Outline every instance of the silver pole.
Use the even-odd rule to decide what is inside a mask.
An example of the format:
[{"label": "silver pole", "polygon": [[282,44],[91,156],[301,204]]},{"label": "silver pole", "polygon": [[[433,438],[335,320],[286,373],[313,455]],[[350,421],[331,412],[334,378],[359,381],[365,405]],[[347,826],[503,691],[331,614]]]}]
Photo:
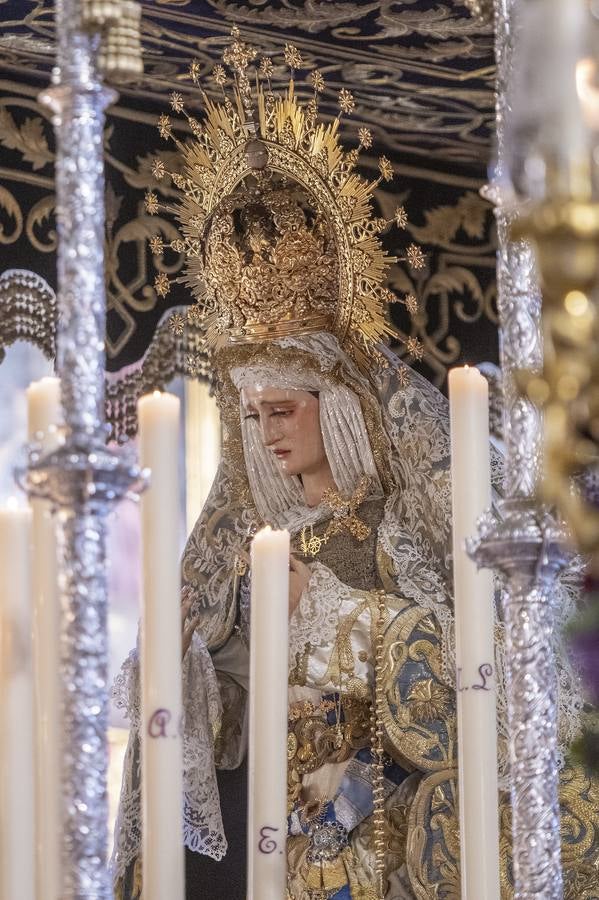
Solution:
[{"label": "silver pole", "polygon": [[505,498],[500,504],[497,518],[490,512],[481,519],[478,538],[469,544],[472,556],[481,566],[495,568],[507,578],[502,600],[505,626],[511,802],[515,897],[519,900],[557,900],[563,896],[560,844],[559,784],[557,710],[558,679],[553,649],[555,578],[567,562],[562,529],[548,512],[540,508],[533,496],[541,473],[542,424],[538,409],[516,389],[517,370],[541,371],[543,359],[541,315],[542,304],[532,248],[527,242],[510,240],[511,213],[502,203],[501,189],[506,167],[505,131],[514,46],[513,15],[517,0],[495,0],[497,79],[496,110],[497,124],[497,171],[489,195],[495,204],[499,242],[497,275],[500,324],[500,350],[504,382]]},{"label": "silver pole", "polygon": [[55,5],[58,58],[52,85],[39,99],[52,109],[56,140],[56,186],[58,229],[58,299],[57,370],[60,377],[65,424],[65,443],[54,453],[43,457],[32,446],[29,467],[21,476],[30,495],[50,499],[59,516],[59,579],[61,606],[60,656],[62,749],[61,760],[61,900],[104,900],[113,896],[107,867],[108,823],[107,771],[108,677],[106,518],[114,502],[126,494],[140,474],[133,464],[106,449],[107,430],[104,419],[104,347],[106,306],[104,276],[104,193],[103,136],[106,107],[117,98],[114,91],[104,88],[96,67],[100,36],[81,29],[81,0],[58,0]]}]

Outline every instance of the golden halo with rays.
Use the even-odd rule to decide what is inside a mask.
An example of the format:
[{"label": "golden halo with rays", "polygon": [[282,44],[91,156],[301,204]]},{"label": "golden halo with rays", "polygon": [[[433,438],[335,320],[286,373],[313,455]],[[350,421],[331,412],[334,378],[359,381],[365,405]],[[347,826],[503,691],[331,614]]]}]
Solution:
[{"label": "golden halo with rays", "polygon": [[[393,177],[392,164],[383,156],[379,162],[380,177],[370,182],[356,171],[360,148],[370,146],[370,135],[359,134],[359,146],[346,151],[340,139],[340,118],[353,110],[353,99],[340,92],[341,111],[331,123],[318,122],[318,95],[324,86],[321,74],[313,97],[303,104],[296,95],[294,71],[304,65],[300,55],[288,44],[283,55],[292,67],[292,76],[282,96],[273,92],[266,66],[259,60],[252,80],[247,71],[258,55],[255,49],[242,41],[237,28],[222,58],[232,73],[229,95],[224,94],[224,80],[219,77],[225,99],[214,102],[199,86],[199,65],[190,64],[190,77],[201,90],[205,115],[201,123],[187,113],[180,91],[172,98],[172,108],[188,118],[193,136],[184,142],[174,135],[169,115],[161,114],[158,125],[162,138],[174,142],[181,160],[181,171],[169,172],[164,165],[156,164],[152,172],[158,180],[168,176],[180,194],[173,204],[160,203],[154,190],[147,193],[146,208],[150,215],[166,209],[179,224],[181,236],[176,248],[185,254],[185,273],[177,279],[188,286],[196,301],[190,318],[206,330],[210,343],[270,340],[284,334],[303,333],[314,328],[306,314],[296,315],[292,309],[282,320],[278,311],[269,322],[268,308],[254,318],[246,312],[241,323],[238,308],[231,318],[232,293],[207,288],[205,246],[207,229],[222,202],[251,181],[257,187],[272,175],[299,186],[326,224],[337,258],[337,293],[331,299],[325,326],[337,336],[341,345],[364,369],[378,342],[388,336],[401,338],[388,317],[389,292],[384,283],[389,267],[399,259],[385,251],[380,236],[393,222],[373,215],[373,194],[379,184]],[[412,244],[406,260],[416,268],[423,265],[422,253]],[[160,284],[161,292],[168,291],[165,275]],[[322,308],[315,317],[323,328]],[[210,282],[219,284],[218,270]],[[402,211],[400,227],[407,225]]]}]

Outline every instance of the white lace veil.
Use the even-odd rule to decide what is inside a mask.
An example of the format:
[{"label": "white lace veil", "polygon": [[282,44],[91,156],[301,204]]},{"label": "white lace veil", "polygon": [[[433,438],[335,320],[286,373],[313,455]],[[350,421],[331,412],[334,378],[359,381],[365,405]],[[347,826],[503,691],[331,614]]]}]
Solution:
[{"label": "white lace veil", "polygon": [[[324,514],[323,510],[313,510],[306,506],[300,478],[282,473],[272,454],[263,444],[258,423],[253,419],[244,417],[241,402],[242,388],[260,386],[287,390],[318,391],[320,423],[325,450],[336,486],[341,494],[348,497],[354,493],[362,476],[366,473],[371,479],[371,497],[383,497],[383,490],[375,463],[359,398],[349,387],[330,378],[325,369],[319,373],[305,370],[297,361],[282,369],[273,363],[262,362],[233,368],[230,377],[240,393],[241,426],[245,463],[250,487],[257,512],[262,519],[280,528],[287,528],[293,533],[307,523],[316,521]],[[309,346],[313,349],[318,346],[321,354],[326,355],[330,363],[336,362],[338,355],[331,336],[326,333],[312,337]],[[288,339],[278,342],[280,346],[305,350],[305,343],[300,339]]]}]

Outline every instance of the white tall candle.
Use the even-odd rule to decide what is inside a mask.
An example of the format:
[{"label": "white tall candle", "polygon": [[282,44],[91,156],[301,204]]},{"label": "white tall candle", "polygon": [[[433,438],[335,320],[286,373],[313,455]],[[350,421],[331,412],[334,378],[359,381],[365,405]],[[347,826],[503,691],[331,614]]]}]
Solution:
[{"label": "white tall candle", "polygon": [[449,372],[454,574],[458,732],[461,886],[462,900],[499,900],[499,838],[497,770],[496,685],[494,649],[493,582],[490,570],[478,570],[465,552],[465,539],[475,535],[477,519],[491,504],[489,428],[488,423],[488,384],[475,368],[463,367]]},{"label": "white tall candle", "polygon": [[60,395],[60,379],[50,376],[31,383],[26,392],[27,399],[28,427],[29,440],[33,440],[36,434],[42,434],[46,439],[49,435],[49,431],[61,421],[62,415]]},{"label": "white tall candle", "polygon": [[[35,795],[36,847],[36,900],[56,900],[60,890],[59,869],[60,849],[59,845],[60,823],[60,753],[61,731],[59,722],[59,611],[56,528],[48,502],[37,499],[31,501],[33,546],[33,662],[35,709]],[[47,377],[31,384],[27,390],[28,430],[29,440],[40,439],[45,452],[51,452],[58,444],[57,427],[62,420],[59,378]]]},{"label": "white tall candle", "polygon": [[208,383],[188,378],[185,382],[185,439],[187,522],[187,530],[191,531],[201,512],[210,490],[219,465],[221,453],[221,428],[220,415],[215,398],[211,396]]},{"label": "white tall candle", "polygon": [[182,812],[182,744],[181,735],[182,705],[179,537],[179,426],[180,404],[175,395],[157,392],[139,399],[138,412],[141,464],[151,469],[151,482],[141,499],[143,578],[143,601],[141,643],[142,722],[141,729],[142,785],[142,871],[144,900],[184,900],[184,862]]},{"label": "white tall candle", "polygon": [[2,707],[0,724],[0,900],[35,900],[35,869],[32,864],[35,846],[34,803],[34,747],[33,688],[31,642],[32,621],[31,602],[31,513],[29,509],[17,507],[16,501],[9,501],[9,507],[0,510],[0,692]]},{"label": "white tall candle", "polygon": [[286,848],[287,826],[287,737],[288,715],[288,620],[290,540],[288,531],[273,531],[267,526],[254,537],[251,547],[250,701],[248,825],[248,900],[280,900],[286,896],[287,865]]}]

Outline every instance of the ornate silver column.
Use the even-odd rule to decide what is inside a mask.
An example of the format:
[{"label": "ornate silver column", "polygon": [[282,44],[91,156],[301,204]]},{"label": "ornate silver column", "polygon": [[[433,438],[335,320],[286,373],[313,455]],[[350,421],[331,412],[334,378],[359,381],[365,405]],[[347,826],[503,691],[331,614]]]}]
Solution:
[{"label": "ornate silver column", "polygon": [[532,248],[527,242],[509,240],[512,215],[502,202],[502,184],[506,183],[505,128],[514,43],[512,16],[516,0],[495,0],[497,78],[497,169],[488,196],[495,204],[499,244],[497,277],[501,352],[504,383],[505,499],[501,502],[498,517],[490,513],[481,519],[479,537],[468,547],[474,559],[482,566],[495,568],[507,578],[502,602],[505,622],[510,771],[515,897],[521,900],[557,900],[562,897],[558,787],[557,700],[557,673],[552,647],[554,626],[553,587],[556,576],[567,561],[561,529],[550,514],[538,506],[533,497],[541,471],[542,423],[537,408],[518,392],[515,376],[518,370],[541,371],[542,363],[541,299]]},{"label": "ornate silver column", "polygon": [[107,789],[108,659],[107,636],[106,517],[112,504],[132,487],[139,474],[135,466],[107,450],[104,417],[104,346],[105,324],[103,131],[106,107],[117,95],[103,87],[96,68],[100,33],[86,33],[81,26],[81,0],[59,0],[56,4],[57,62],[52,86],[39,98],[53,110],[57,145],[56,178],[58,230],[58,304],[57,369],[60,377],[66,427],[64,444],[56,452],[42,458],[38,447],[31,446],[29,471],[22,477],[30,494],[52,500],[60,521],[61,667],[61,710],[63,734],[61,784],[62,806],[61,899],[66,900],[103,900],[113,896],[107,866]]}]

